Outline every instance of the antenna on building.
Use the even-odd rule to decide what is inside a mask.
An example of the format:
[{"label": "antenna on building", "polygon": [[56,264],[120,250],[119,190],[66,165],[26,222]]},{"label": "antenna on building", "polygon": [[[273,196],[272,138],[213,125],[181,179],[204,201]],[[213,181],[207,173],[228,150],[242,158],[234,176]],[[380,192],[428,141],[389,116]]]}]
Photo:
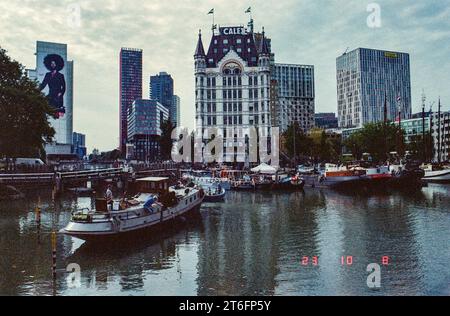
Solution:
[{"label": "antenna on building", "polygon": [[342,54],[345,55],[348,53],[348,52],[350,48],[351,47],[347,47],[344,53]]}]

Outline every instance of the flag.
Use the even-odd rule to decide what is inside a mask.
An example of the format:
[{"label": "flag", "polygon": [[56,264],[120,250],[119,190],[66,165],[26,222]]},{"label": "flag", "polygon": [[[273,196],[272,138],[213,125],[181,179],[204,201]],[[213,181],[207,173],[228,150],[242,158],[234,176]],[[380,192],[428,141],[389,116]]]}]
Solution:
[{"label": "flag", "polygon": [[210,14],[214,14],[214,8],[212,9],[208,12],[208,16]]},{"label": "flag", "polygon": [[244,12],[247,13],[251,13],[251,7],[250,7]]}]

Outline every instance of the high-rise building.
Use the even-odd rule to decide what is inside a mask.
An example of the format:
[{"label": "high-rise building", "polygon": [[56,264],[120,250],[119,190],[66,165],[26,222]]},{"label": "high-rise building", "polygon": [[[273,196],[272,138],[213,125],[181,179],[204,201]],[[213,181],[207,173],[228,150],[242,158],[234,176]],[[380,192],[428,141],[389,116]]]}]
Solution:
[{"label": "high-rise building", "polygon": [[442,111],[439,117],[439,112],[433,112],[430,117],[431,121],[431,131],[434,147],[434,162],[446,162],[450,161],[450,111]]},{"label": "high-rise building", "polygon": [[165,121],[169,119],[169,112],[167,108],[155,100],[136,99],[129,108],[127,129],[128,141],[129,144],[133,144],[133,158],[140,161],[157,161],[160,157],[160,144],[158,140],[158,136],[161,136],[161,124]]},{"label": "high-rise building", "polygon": [[80,133],[74,132],[73,133],[73,153],[77,155],[79,159],[83,159],[87,155],[87,151],[85,139],[85,135]]},{"label": "high-rise building", "polygon": [[275,125],[279,127],[281,131],[285,131],[293,122],[297,122],[300,127],[304,132],[308,132],[314,125],[315,97],[314,74],[314,66],[307,65],[281,64],[276,63],[273,69],[272,77],[277,86],[275,92],[277,95],[275,103],[276,108],[273,112],[277,117],[273,120]]},{"label": "high-rise building", "polygon": [[[269,44],[264,32],[257,34],[253,33],[253,27],[231,26],[229,27],[220,27],[214,30],[212,35],[207,53],[205,53],[200,32],[194,57],[195,65],[195,87],[196,123],[197,131],[202,133],[202,139],[209,139],[212,135],[207,135],[206,128],[217,128],[223,138],[231,138],[235,141],[224,141],[223,150],[225,161],[230,161],[246,162],[245,148],[239,148],[246,145],[246,139],[251,136],[247,132],[250,127],[255,127],[261,135],[269,135],[271,124],[271,115],[269,103],[271,80],[271,60],[272,54],[269,48]],[[240,129],[243,133],[236,133],[236,128]],[[256,41],[257,36],[259,40],[259,46]]]},{"label": "high-rise building", "polygon": [[36,43],[36,69],[27,69],[28,77],[37,81],[41,90],[46,96],[50,106],[55,110],[55,115],[48,120],[55,131],[54,143],[47,144],[45,148],[48,158],[70,156],[72,153],[73,112],[73,61],[68,61],[67,44],[38,41]]},{"label": "high-rise building", "polygon": [[315,127],[321,128],[324,129],[334,129],[338,128],[338,120],[335,113],[317,113],[314,115],[315,119]]},{"label": "high-rise building", "polygon": [[411,115],[411,94],[410,71],[410,61],[409,54],[403,53],[362,48],[358,48],[337,58],[337,88],[338,116],[339,128],[345,128],[362,127],[365,123],[384,121],[384,105],[387,104],[387,119],[393,121],[397,120],[400,112],[402,119],[409,119]]},{"label": "high-rise building", "polygon": [[122,48],[120,52],[120,108],[120,132],[119,136],[120,142],[120,149],[124,154],[126,149],[126,144],[128,137],[127,132],[128,130],[127,125],[128,109],[136,99],[142,99],[142,78],[143,56],[143,52],[141,49],[129,48]]},{"label": "high-rise building", "polygon": [[180,105],[181,101],[179,96],[175,95],[173,97],[171,112],[170,110],[171,116],[171,120],[173,125],[176,126],[181,126],[180,123],[181,119],[180,112]]},{"label": "high-rise building", "polygon": [[168,109],[170,118],[173,123],[176,119],[176,113],[172,113],[173,109],[172,104],[173,104],[174,88],[174,83],[173,79],[170,74],[165,72],[161,72],[157,75],[150,77],[150,98],[157,101]]}]

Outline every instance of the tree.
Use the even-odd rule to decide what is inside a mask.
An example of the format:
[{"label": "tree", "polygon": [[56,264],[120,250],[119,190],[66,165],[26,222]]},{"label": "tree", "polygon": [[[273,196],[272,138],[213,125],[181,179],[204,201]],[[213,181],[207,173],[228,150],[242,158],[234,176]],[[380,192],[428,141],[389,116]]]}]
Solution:
[{"label": "tree", "polygon": [[305,134],[296,121],[293,124],[289,126],[283,134],[284,141],[283,151],[292,159],[303,156],[307,156],[308,157],[312,155],[312,150],[313,140]]},{"label": "tree", "polygon": [[167,120],[161,123],[161,135],[159,138],[160,145],[161,151],[161,156],[162,160],[171,160],[172,146],[173,148],[172,132],[175,127],[174,126],[170,120]]},{"label": "tree", "polygon": [[389,152],[397,151],[400,156],[403,156],[405,150],[403,142],[404,137],[404,133],[399,126],[391,123],[371,123],[367,124],[360,130],[352,134],[344,141],[344,145],[350,150],[356,159],[361,159],[363,153],[370,153],[374,162],[384,162],[388,157]]},{"label": "tree", "polygon": [[44,144],[52,142],[55,132],[48,121],[48,117],[54,115],[54,111],[49,105],[45,97],[38,88],[37,83],[29,79],[26,75],[23,66],[9,57],[4,49],[0,48],[0,157],[5,156],[9,158],[26,157],[38,157],[45,158]]}]

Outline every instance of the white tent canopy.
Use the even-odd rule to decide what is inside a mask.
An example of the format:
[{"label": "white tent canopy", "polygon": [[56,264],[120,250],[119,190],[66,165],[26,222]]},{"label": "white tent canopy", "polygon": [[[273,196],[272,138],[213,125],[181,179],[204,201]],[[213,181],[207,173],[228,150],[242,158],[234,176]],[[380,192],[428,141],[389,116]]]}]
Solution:
[{"label": "white tent canopy", "polygon": [[258,166],[250,170],[255,173],[270,174],[274,174],[277,172],[277,168],[270,166],[265,163],[263,163]]}]

